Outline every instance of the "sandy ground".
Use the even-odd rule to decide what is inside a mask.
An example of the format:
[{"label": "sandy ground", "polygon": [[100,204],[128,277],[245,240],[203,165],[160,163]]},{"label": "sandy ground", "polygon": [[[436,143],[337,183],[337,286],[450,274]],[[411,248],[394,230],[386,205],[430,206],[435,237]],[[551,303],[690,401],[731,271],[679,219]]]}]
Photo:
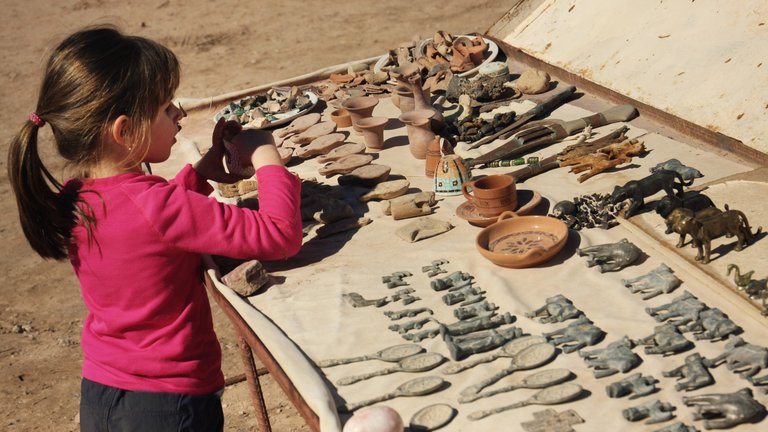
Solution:
[{"label": "sandy ground", "polygon": [[[79,337],[85,310],[69,264],[42,260],[32,252],[21,232],[12,195],[7,181],[6,150],[8,141],[35,106],[44,61],[50,49],[65,35],[85,25],[109,22],[119,25],[124,31],[160,40],[176,52],[183,64],[183,79],[177,96],[204,97],[288,78],[333,65],[381,54],[418,34],[426,37],[441,29],[454,33],[483,32],[508,10],[511,2],[497,1],[465,2],[450,0],[311,1],[151,0],[126,1],[106,0],[86,0],[53,2],[38,0],[17,1],[1,0],[0,35],[0,147],[4,156],[0,160],[0,272],[5,275],[0,297],[0,429],[8,431],[77,431],[81,356]],[[256,430],[254,414],[244,382],[228,387],[223,400],[227,431]],[[269,376],[264,381],[267,404],[275,431],[309,430]],[[224,355],[224,374],[229,377],[241,374],[242,368],[233,331],[225,316],[214,305],[215,323]],[[42,149],[53,172],[63,177],[62,164],[54,157],[48,129],[42,133]]]}]

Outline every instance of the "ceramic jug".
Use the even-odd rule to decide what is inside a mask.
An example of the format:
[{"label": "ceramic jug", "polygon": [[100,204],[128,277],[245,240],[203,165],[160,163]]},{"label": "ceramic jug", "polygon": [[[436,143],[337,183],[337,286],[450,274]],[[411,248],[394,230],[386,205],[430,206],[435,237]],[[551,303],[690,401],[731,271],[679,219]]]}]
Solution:
[{"label": "ceramic jug", "polygon": [[412,155],[417,159],[425,159],[428,144],[436,137],[432,130],[430,121],[435,112],[428,110],[419,109],[404,113],[398,119],[405,124],[409,143],[409,149]]},{"label": "ceramic jug", "polygon": [[470,169],[464,160],[459,156],[455,154],[451,154],[442,156],[437,165],[434,177],[434,191],[436,195],[447,196],[459,195],[462,194],[462,187],[463,183],[471,179],[471,173]]},{"label": "ceramic jug", "polygon": [[415,109],[417,110],[422,109],[431,110],[435,113],[431,121],[432,128],[435,133],[439,133],[445,126],[445,121],[441,111],[433,107],[430,100],[430,96],[428,94],[423,88],[420,74],[415,74],[409,78],[409,81],[414,98]]}]

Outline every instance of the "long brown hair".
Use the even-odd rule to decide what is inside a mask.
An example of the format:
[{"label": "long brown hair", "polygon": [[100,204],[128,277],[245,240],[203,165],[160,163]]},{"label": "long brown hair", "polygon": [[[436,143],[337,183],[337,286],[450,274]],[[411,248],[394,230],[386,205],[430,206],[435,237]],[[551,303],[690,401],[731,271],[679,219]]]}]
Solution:
[{"label": "long brown hair", "polygon": [[[149,133],[151,123],[161,104],[172,98],[179,84],[180,72],[178,60],[168,48],[145,38],[125,35],[112,26],[99,26],[85,29],[70,35],[55,48],[47,63],[35,110],[38,117],[51,127],[58,152],[81,176],[87,177],[89,170],[99,162],[103,155],[102,138],[113,121],[123,114],[131,119],[127,127],[127,138],[140,143]],[[81,219],[89,229],[95,222],[82,199],[76,182],[64,188],[43,164],[38,151],[38,125],[31,120],[25,122],[9,146],[8,171],[10,182],[16,197],[22,228],[29,243],[40,256],[60,260],[67,259],[72,230]]]}]

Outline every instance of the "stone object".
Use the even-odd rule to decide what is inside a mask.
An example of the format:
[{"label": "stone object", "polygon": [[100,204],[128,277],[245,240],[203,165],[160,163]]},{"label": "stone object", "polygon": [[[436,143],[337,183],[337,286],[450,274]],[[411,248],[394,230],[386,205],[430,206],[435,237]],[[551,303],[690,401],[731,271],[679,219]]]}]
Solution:
[{"label": "stone object", "polygon": [[610,196],[610,203],[617,204],[626,200],[630,201],[629,205],[625,213],[625,218],[628,218],[636,214],[644,205],[644,198],[651,196],[662,190],[666,192],[668,196],[676,195],[682,198],[683,194],[683,187],[692,185],[690,183],[686,183],[678,173],[674,171],[664,170],[659,170],[639,180],[632,180],[621,186],[616,186]]},{"label": "stone object", "polygon": [[395,180],[386,181],[378,183],[368,192],[360,196],[359,200],[362,202],[366,202],[374,200],[386,200],[398,197],[404,195],[410,186],[410,182],[406,179],[397,179]]},{"label": "stone object", "polygon": [[392,408],[385,406],[370,406],[358,410],[344,425],[342,432],[402,432],[404,428],[404,423],[400,415]]},{"label": "stone object", "polygon": [[525,314],[529,318],[539,318],[539,322],[544,323],[551,323],[560,322],[583,315],[583,312],[576,308],[568,298],[560,294],[546,299],[545,304],[541,307]]},{"label": "stone object", "polygon": [[621,412],[625,419],[631,422],[642,420],[647,418],[645,424],[651,424],[660,423],[669,420],[674,417],[674,412],[676,408],[672,405],[668,403],[663,403],[658,400],[654,400],[637,406],[625,409]]},{"label": "stone object", "polygon": [[639,248],[625,238],[615,243],[596,245],[577,249],[578,256],[587,256],[587,267],[597,266],[600,273],[617,271],[622,269],[637,262],[643,253]]},{"label": "stone object", "polygon": [[593,374],[597,378],[608,376],[620,372],[624,373],[637,366],[640,362],[640,358],[632,350],[634,345],[627,336],[609,344],[606,348],[589,351],[580,351],[579,354],[585,361],[588,367],[594,368]]},{"label": "stone object", "polygon": [[391,215],[392,206],[406,206],[421,207],[425,204],[431,207],[437,203],[435,193],[430,191],[425,192],[420,192],[403,195],[393,199],[386,200],[382,202],[382,210],[385,215]]},{"label": "stone object", "polygon": [[709,429],[721,429],[730,428],[740,424],[764,418],[766,411],[765,407],[753,398],[752,390],[746,387],[736,392],[728,393],[702,394],[683,398],[683,402],[686,406],[693,407],[694,411],[693,416],[694,420],[704,419],[704,428]]},{"label": "stone object", "polygon": [[400,228],[396,231],[396,235],[407,242],[416,242],[439,235],[452,229],[453,225],[449,222],[443,221],[428,217],[424,217],[414,221]]},{"label": "stone object", "polygon": [[554,344],[560,347],[564,353],[569,353],[577,351],[586,346],[591,346],[601,341],[606,333],[582,315],[579,319],[573,322],[567,326],[557,330],[542,334]]},{"label": "stone object", "polygon": [[678,391],[684,390],[685,391],[695,390],[712,384],[716,381],[703,363],[703,359],[699,353],[694,353],[689,355],[685,359],[684,364],[669,371],[662,372],[664,377],[674,377],[679,379],[674,388]]},{"label": "stone object", "polygon": [[693,343],[687,339],[679,331],[675,325],[671,324],[664,324],[654,328],[654,333],[646,337],[632,341],[637,345],[645,345],[645,354],[661,354],[664,356],[689,350],[693,347]]},{"label": "stone object", "polygon": [[538,94],[549,90],[551,83],[551,79],[548,73],[534,69],[528,69],[522,72],[513,85],[519,91],[524,94]]},{"label": "stone object", "polygon": [[683,282],[675,276],[672,271],[667,265],[662,263],[660,266],[646,274],[633,278],[621,280],[622,284],[633,293],[642,293],[642,300],[647,300],[656,296],[662,293],[668,294],[678,287]]},{"label": "stone object", "polygon": [[633,399],[651,394],[657,391],[656,385],[659,381],[652,376],[644,376],[640,373],[634,373],[621,380],[612,383],[606,386],[606,392],[609,398],[617,398],[630,395],[629,399]]},{"label": "stone object", "polygon": [[270,278],[262,263],[257,260],[251,260],[240,264],[222,278],[222,281],[235,292],[244,297],[252,295],[268,283]]}]

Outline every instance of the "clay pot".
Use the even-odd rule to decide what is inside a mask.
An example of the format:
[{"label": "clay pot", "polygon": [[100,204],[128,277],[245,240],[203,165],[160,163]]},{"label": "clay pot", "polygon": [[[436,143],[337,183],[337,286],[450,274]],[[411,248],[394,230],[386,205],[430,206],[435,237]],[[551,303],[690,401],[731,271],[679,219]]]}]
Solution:
[{"label": "clay pot", "polygon": [[350,114],[348,110],[344,108],[340,108],[335,110],[331,112],[330,116],[333,122],[340,128],[348,127],[352,126],[352,122]]},{"label": "clay pot", "polygon": [[430,178],[434,177],[436,168],[442,155],[441,149],[442,143],[442,137],[436,136],[427,146],[425,161],[425,173],[426,177]]},{"label": "clay pot", "polygon": [[462,192],[465,198],[475,206],[479,215],[487,217],[497,216],[506,211],[515,211],[517,204],[517,193],[514,177],[507,175],[489,175],[479,179],[467,182],[462,185]]},{"label": "clay pot", "polygon": [[436,137],[432,130],[430,121],[434,115],[434,111],[421,109],[415,110],[401,114],[399,120],[406,125],[407,134],[409,142],[409,149],[412,155],[417,159],[425,159],[428,144]]},{"label": "clay pot", "polygon": [[410,88],[403,85],[399,85],[401,86],[397,86],[391,96],[392,101],[394,105],[400,109],[401,113],[405,113],[411,111],[415,109],[415,104],[414,97],[413,93]]},{"label": "clay pot", "polygon": [[422,82],[420,74],[415,75],[410,77],[409,80],[412,92],[414,96],[415,110],[420,110],[422,109],[431,110],[435,113],[431,122],[433,131],[438,134],[445,126],[445,121],[442,113],[431,105],[429,92],[422,88]]},{"label": "clay pot", "polygon": [[463,159],[459,155],[452,154],[442,156],[437,165],[434,178],[434,191],[436,195],[447,196],[458,195],[462,193],[462,184],[471,178],[471,171]]},{"label": "clay pot", "polygon": [[372,151],[378,151],[382,149],[384,141],[383,134],[384,129],[389,120],[387,117],[366,117],[357,121],[357,125],[361,130],[366,147]]},{"label": "clay pot", "polygon": [[520,268],[531,267],[547,261],[553,257],[565,246],[568,236],[568,229],[564,222],[558,219],[546,216],[518,216],[512,212],[504,212],[498,218],[497,222],[483,229],[476,238],[476,246],[479,252],[487,259],[500,266],[514,268]]},{"label": "clay pot", "polygon": [[349,111],[354,131],[361,132],[357,124],[358,121],[363,118],[371,117],[374,109],[379,102],[377,98],[366,96],[360,96],[356,97],[351,97],[347,99],[342,103],[342,107]]}]

